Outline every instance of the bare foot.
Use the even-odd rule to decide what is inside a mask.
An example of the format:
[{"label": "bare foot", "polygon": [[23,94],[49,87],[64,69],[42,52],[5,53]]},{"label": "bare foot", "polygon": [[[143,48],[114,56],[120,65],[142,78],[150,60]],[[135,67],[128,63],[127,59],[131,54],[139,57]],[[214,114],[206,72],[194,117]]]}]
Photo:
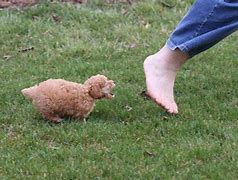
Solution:
[{"label": "bare foot", "polygon": [[177,114],[178,112],[178,108],[176,103],[174,99],[174,95],[173,91],[176,75],[178,71],[184,62],[188,59],[188,55],[187,54],[182,52],[178,49],[174,50],[170,50],[168,47],[164,46],[160,51],[155,54],[148,57],[146,59],[144,62],[144,69],[146,80],[147,92],[150,97],[159,105],[163,107],[166,111],[172,114]]}]

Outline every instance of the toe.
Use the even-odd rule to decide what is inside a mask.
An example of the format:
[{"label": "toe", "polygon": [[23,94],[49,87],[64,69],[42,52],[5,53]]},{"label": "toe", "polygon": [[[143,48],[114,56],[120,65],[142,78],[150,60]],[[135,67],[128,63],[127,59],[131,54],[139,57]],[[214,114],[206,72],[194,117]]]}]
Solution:
[{"label": "toe", "polygon": [[178,112],[177,104],[175,102],[171,102],[162,98],[157,98],[156,100],[157,104],[158,104],[168,112],[168,113],[173,114],[177,114]]},{"label": "toe", "polygon": [[177,104],[174,102],[170,104],[168,110],[169,113],[173,114],[177,114],[178,112]]},{"label": "toe", "polygon": [[156,98],[156,103],[158,104],[168,112],[171,113],[172,111],[172,107],[171,109],[169,103],[170,105],[170,103],[164,99],[160,97]]},{"label": "toe", "polygon": [[174,112],[174,108],[172,103],[171,102],[167,102],[165,107],[168,113],[169,112],[171,114],[175,113]]},{"label": "toe", "polygon": [[173,106],[173,112],[174,114],[178,114],[178,108],[176,103],[174,101]]}]

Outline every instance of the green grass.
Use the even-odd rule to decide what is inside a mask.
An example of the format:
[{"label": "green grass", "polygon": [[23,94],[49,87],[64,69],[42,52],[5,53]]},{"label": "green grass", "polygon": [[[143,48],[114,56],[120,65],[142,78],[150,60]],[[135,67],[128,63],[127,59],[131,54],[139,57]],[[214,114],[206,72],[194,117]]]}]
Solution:
[{"label": "green grass", "polygon": [[[108,179],[237,179],[238,159],[238,88],[237,33],[227,38],[213,48],[195,57],[185,65],[178,75],[175,87],[176,100],[180,108],[180,114],[176,116],[170,116],[152,102],[142,98],[140,94],[145,88],[143,68],[143,62],[146,56],[155,52],[164,44],[169,35],[191,4],[192,0],[178,1],[175,7],[171,8],[166,7],[159,1],[137,1],[132,5],[121,3],[106,3],[107,1],[94,0],[89,3],[80,7],[57,3],[43,2],[36,6],[22,10],[0,10],[0,163],[0,173],[1,179],[93,179],[97,178]],[[63,78],[71,81],[82,82],[89,77],[98,73],[103,74],[114,80],[117,85],[115,89],[116,98],[111,101],[99,101],[86,124],[75,121],[66,121],[57,125],[44,121],[29,102],[21,95],[20,90],[33,85],[49,78]],[[31,46],[35,49],[25,52],[18,52]],[[52,19],[52,15],[58,16],[60,20],[56,22]],[[132,44],[137,45],[131,49]]]}]

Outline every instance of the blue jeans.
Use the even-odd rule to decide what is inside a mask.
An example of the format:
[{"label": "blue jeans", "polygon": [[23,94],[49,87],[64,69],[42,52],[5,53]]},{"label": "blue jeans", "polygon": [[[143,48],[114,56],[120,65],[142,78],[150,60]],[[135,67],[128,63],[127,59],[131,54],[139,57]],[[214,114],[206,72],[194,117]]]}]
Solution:
[{"label": "blue jeans", "polygon": [[185,16],[178,25],[175,30],[171,35],[167,42],[168,47],[173,50],[179,48],[183,52],[187,53],[191,57],[201,52],[206,50],[214,45],[238,29],[238,0],[197,0]]}]

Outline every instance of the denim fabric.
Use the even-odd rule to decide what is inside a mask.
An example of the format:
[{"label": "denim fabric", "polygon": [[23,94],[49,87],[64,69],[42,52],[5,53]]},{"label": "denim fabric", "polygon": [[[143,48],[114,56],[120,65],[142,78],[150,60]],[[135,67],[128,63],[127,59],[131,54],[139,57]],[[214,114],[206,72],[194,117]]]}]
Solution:
[{"label": "denim fabric", "polygon": [[229,35],[238,29],[238,0],[197,0],[193,5],[185,16],[178,25],[175,30],[171,35],[167,42],[168,47],[173,50],[178,48],[182,51],[187,53],[191,57],[211,47],[227,36]]}]

